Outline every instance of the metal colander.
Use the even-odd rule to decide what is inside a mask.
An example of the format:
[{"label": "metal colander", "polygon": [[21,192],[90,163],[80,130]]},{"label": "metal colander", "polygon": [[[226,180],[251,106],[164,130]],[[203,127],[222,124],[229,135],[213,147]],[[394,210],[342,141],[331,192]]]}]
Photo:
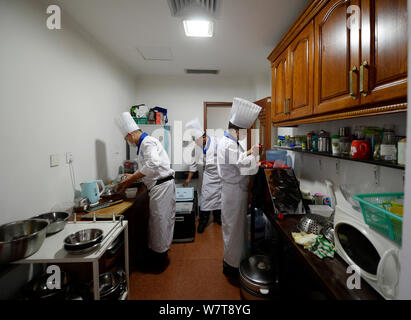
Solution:
[{"label": "metal colander", "polygon": [[324,226],[321,222],[319,218],[315,216],[310,214],[307,214],[302,217],[297,226],[298,230],[302,232],[309,233],[307,234],[312,233],[317,235],[320,234]]}]

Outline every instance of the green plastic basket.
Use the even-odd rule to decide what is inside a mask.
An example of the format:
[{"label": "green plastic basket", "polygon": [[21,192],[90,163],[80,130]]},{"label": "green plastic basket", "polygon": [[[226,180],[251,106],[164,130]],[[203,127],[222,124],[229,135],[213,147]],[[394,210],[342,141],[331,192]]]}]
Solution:
[{"label": "green plastic basket", "polygon": [[133,117],[133,118],[137,124],[148,124],[148,117]]},{"label": "green plastic basket", "polygon": [[365,222],[367,224],[372,228],[386,237],[401,245],[402,241],[402,224],[403,218],[396,214],[392,213],[384,208],[383,203],[393,201],[404,198],[404,193],[378,193],[376,194],[362,194],[354,195],[353,198],[359,202],[361,207]]}]

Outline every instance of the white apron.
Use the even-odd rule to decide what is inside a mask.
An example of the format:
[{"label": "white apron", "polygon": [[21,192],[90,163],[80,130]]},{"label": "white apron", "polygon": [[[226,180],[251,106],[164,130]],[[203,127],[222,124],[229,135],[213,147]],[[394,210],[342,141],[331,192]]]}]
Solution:
[{"label": "white apron", "polygon": [[246,176],[244,182],[237,184],[222,182],[222,213],[221,217],[222,221],[222,229],[224,244],[224,261],[233,267],[238,268],[241,262],[245,257],[246,249],[245,251],[247,236],[247,218],[248,196],[248,177]]},{"label": "white apron", "polygon": [[174,179],[153,187],[149,192],[149,197],[150,201],[149,203],[150,213],[148,225],[148,247],[159,254],[169,250],[173,238],[176,208],[176,192]]},{"label": "white apron", "polygon": [[204,211],[221,210],[221,179],[218,174],[217,163],[217,141],[215,137],[208,137],[206,148],[204,149],[205,155],[202,152],[200,157],[196,153],[196,158],[193,164],[190,165],[190,172],[196,172],[199,164],[203,166],[203,172],[200,196],[200,210]]},{"label": "white apron", "polygon": [[144,133],[139,141],[137,150],[139,171],[145,175],[142,180],[149,190],[149,205],[150,213],[148,225],[148,247],[159,254],[169,250],[173,237],[175,219],[176,205],[176,198],[175,183],[173,179],[156,186],[157,180],[163,179],[174,175],[174,171],[170,167],[170,161],[161,143],[155,138]]},{"label": "white apron", "polygon": [[224,261],[232,267],[238,268],[242,260],[246,255],[248,192],[249,176],[255,174],[256,159],[253,155],[247,156],[245,150],[231,137],[224,136],[219,142],[218,149],[218,172],[222,181],[222,193],[221,212],[224,246]]}]

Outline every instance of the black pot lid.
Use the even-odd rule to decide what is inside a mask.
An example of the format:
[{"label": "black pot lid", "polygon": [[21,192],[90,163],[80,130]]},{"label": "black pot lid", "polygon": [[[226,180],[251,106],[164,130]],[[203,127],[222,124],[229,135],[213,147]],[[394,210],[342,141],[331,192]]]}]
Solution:
[{"label": "black pot lid", "polygon": [[272,263],[270,257],[263,255],[254,255],[242,261],[240,267],[240,272],[241,276],[255,283],[260,284],[266,284],[268,285],[274,283],[274,271],[272,267]]}]

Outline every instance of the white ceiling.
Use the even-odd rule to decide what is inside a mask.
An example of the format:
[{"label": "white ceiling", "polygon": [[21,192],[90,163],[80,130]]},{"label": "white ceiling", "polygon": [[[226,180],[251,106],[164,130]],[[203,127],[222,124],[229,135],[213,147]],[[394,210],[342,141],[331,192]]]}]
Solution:
[{"label": "white ceiling", "polygon": [[[62,25],[64,29],[64,15],[66,14],[86,31],[106,49],[136,74],[145,75],[149,74],[168,75],[184,74],[184,69],[193,68],[198,69],[221,69],[220,75],[252,75],[270,72],[267,57],[308,4],[310,0],[222,0],[220,11],[214,27],[215,33],[213,38],[189,38],[185,36],[181,18],[172,17],[167,0],[54,0],[62,9]],[[157,47],[167,56],[171,55],[172,61],[145,61],[137,49],[139,47],[151,51]]]}]

